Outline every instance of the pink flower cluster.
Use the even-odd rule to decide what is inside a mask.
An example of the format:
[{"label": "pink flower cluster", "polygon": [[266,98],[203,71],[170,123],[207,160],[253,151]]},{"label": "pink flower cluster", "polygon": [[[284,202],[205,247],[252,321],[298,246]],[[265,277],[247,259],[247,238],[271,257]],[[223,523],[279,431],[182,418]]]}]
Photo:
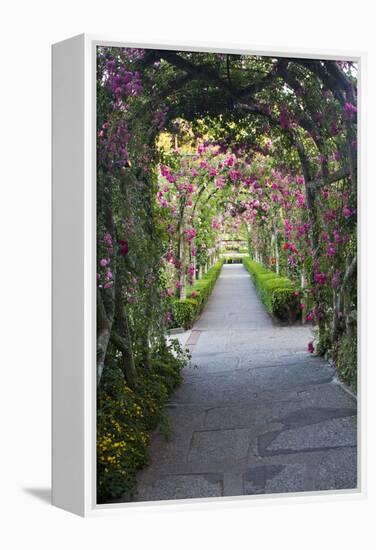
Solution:
[{"label": "pink flower cluster", "polygon": [[346,102],[344,106],[344,109],[346,117],[351,120],[357,113],[357,107],[351,103],[350,102]]},{"label": "pink flower cluster", "polygon": [[138,97],[142,91],[142,87],[140,74],[136,71],[127,70],[123,64],[118,63],[114,58],[106,62],[104,77],[104,85],[110,90],[114,96],[116,101],[123,101],[132,96]]},{"label": "pink flower cluster", "polygon": [[108,169],[114,167],[123,168],[128,164],[129,158],[127,147],[130,139],[130,134],[128,128],[127,121],[123,118],[119,121],[111,122],[105,122],[98,134],[98,154],[101,164]]}]

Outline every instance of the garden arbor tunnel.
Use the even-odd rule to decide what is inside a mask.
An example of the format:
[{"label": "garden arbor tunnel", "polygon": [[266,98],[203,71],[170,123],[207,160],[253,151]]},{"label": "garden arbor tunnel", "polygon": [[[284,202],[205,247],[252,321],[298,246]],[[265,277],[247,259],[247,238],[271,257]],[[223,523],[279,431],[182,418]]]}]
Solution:
[{"label": "garden arbor tunnel", "polygon": [[[178,273],[174,294],[185,299],[184,288],[191,264],[203,265],[215,239],[214,234],[238,220],[247,229],[250,251],[253,256],[303,283],[309,308],[320,332],[321,352],[336,348],[356,310],[356,197],[357,175],[356,135],[356,66],[350,62],[159,50],[129,50],[118,48],[98,48],[98,232],[108,237],[99,243],[98,259],[112,250],[111,281],[107,281],[103,266],[99,266],[98,315],[98,373],[102,372],[110,341],[123,354],[128,380],[135,377],[134,357],[145,356],[145,351],[137,353],[133,334],[144,334],[143,350],[149,350],[152,341],[164,332],[165,307],[160,302],[160,259],[173,263]],[[176,137],[166,149],[156,146],[162,133]],[[116,296],[122,299],[125,307],[116,307]],[[137,309],[132,303],[132,291],[137,297]],[[132,221],[136,216],[137,228]]]}]

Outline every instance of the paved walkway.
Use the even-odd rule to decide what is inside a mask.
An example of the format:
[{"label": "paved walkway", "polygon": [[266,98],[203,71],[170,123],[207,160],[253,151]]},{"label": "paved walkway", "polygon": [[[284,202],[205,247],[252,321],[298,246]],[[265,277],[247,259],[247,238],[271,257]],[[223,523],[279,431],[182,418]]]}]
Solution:
[{"label": "paved walkway", "polygon": [[187,343],[193,351],[192,365],[186,369],[183,385],[173,394],[168,408],[172,434],[168,441],[158,432],[152,439],[150,466],[138,474],[138,501],[201,497],[211,497],[356,488],[356,404],[354,399],[333,381],[334,371],[323,359],[311,356],[306,350],[311,335],[309,327],[282,327],[274,325],[259,300],[248,275],[242,265],[225,265],[210,299],[201,317],[196,323]]}]

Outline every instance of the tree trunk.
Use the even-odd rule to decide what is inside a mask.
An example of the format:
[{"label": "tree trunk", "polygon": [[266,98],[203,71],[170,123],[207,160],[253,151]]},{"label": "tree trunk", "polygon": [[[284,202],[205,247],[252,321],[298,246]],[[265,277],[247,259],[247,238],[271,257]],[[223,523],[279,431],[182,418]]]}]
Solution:
[{"label": "tree trunk", "polygon": [[181,263],[180,267],[179,286],[179,298],[183,300],[186,299],[186,282],[185,259],[185,241],[183,232],[181,232],[180,240],[179,253],[179,259]]},{"label": "tree trunk", "polygon": [[336,296],[334,296],[334,301],[333,320],[332,331],[331,338],[333,344],[338,337],[341,328],[342,320],[344,316],[344,302],[345,292],[348,285],[351,280],[357,273],[357,256],[354,256],[347,268],[340,288]]},{"label": "tree trunk", "polygon": [[[301,320],[302,324],[305,324],[306,322],[306,316],[307,312],[306,310],[306,306],[304,303],[304,307],[301,311]],[[304,291],[305,285],[305,274],[303,269],[301,272],[301,290]]]},{"label": "tree trunk", "polygon": [[[107,302],[109,303],[108,312],[106,309],[101,293],[100,289],[97,289],[97,364],[97,385],[99,386],[104,369],[106,356],[109,342],[110,340],[112,327],[114,318],[115,302],[112,296],[108,296]],[[111,288],[104,291],[111,295],[112,293]]]},{"label": "tree trunk", "polygon": [[276,233],[275,240],[275,252],[276,268],[276,272],[278,276],[280,272],[279,257],[279,252],[278,241],[278,237]]},{"label": "tree trunk", "polygon": [[121,363],[124,376],[129,386],[132,388],[136,387],[137,376],[133,353],[128,321],[122,297],[121,286],[117,281],[115,293],[115,316],[114,329],[111,334],[111,340],[122,355]]},{"label": "tree trunk", "polygon": [[186,281],[185,262],[186,248],[185,244],[184,227],[184,213],[185,207],[182,197],[180,200],[179,216],[178,231],[178,253],[177,255],[180,262],[180,266],[178,270],[179,282],[179,286],[177,294],[180,299],[186,299]]}]

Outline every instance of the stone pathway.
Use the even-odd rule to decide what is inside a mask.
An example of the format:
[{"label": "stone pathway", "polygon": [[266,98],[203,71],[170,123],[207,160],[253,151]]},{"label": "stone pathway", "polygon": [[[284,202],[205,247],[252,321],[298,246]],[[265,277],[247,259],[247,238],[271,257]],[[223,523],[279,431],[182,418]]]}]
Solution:
[{"label": "stone pathway", "polygon": [[306,350],[312,333],[307,326],[281,327],[274,324],[260,302],[248,274],[242,265],[224,265],[221,275],[202,315],[195,325],[187,342],[193,353],[192,365],[186,368],[183,385],[172,395],[168,408],[172,434],[168,441],[158,432],[152,438],[150,466],[138,474],[138,501],[205,497],[230,496],[355,488],[357,483],[357,452],[356,401],[333,381],[334,371],[325,360],[311,356]]}]

